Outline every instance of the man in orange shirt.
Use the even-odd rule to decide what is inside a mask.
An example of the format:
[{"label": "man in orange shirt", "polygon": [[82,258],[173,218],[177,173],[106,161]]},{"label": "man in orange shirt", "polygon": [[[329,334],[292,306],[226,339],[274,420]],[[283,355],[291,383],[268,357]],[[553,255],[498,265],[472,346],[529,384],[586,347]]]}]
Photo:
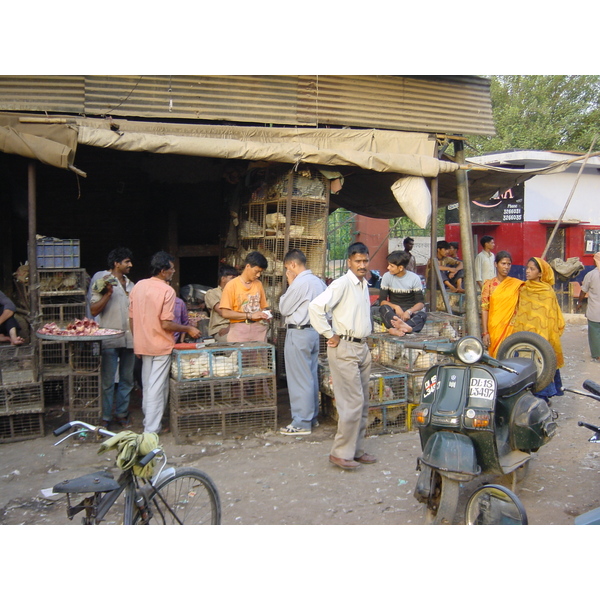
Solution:
[{"label": "man in orange shirt", "polygon": [[268,266],[267,260],[260,252],[254,251],[247,255],[244,269],[240,275],[227,283],[223,290],[220,305],[221,314],[225,318],[230,320],[230,328],[227,338],[227,343],[242,342],[266,342],[267,336],[267,326],[265,322],[272,317],[264,311],[268,306],[263,286],[259,279],[260,275]]},{"label": "man in orange shirt", "polygon": [[168,401],[168,381],[172,351],[174,344],[173,332],[184,332],[195,338],[200,337],[200,332],[196,327],[174,323],[175,290],[171,287],[170,282],[175,272],[173,257],[161,250],[151,258],[151,277],[140,281],[134,286],[130,294],[129,316],[130,320],[130,329],[133,335],[134,353],[142,358],[142,377],[143,397],[142,406],[144,414],[144,433],[159,433],[161,429],[161,420]]}]

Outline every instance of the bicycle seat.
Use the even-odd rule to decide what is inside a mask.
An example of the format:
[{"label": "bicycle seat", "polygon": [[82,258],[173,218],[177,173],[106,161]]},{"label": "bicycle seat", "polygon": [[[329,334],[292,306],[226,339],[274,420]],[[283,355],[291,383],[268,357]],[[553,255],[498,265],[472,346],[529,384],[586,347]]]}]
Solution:
[{"label": "bicycle seat", "polygon": [[94,473],[82,476],[69,480],[65,480],[53,486],[53,493],[73,493],[106,492],[118,489],[120,486],[110,473],[104,471],[100,471]]}]

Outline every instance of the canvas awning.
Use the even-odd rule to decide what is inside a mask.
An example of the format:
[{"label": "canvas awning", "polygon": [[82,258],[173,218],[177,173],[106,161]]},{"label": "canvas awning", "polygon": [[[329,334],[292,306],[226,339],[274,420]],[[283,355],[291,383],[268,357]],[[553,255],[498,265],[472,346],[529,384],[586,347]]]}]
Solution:
[{"label": "canvas awning", "polygon": [[[456,201],[456,171],[460,166],[450,161],[436,158],[437,143],[434,134],[378,130],[224,126],[133,121],[121,119],[56,116],[47,117],[21,113],[0,113],[0,151],[36,159],[48,165],[80,172],[74,165],[77,144],[123,151],[158,153],[295,164],[305,163],[334,168],[344,176],[344,185],[340,193],[332,196],[332,203],[357,213],[376,218],[394,218],[405,214],[391,190],[392,185],[404,176],[439,177],[439,206]],[[501,172],[474,171],[469,180],[471,198],[489,198],[499,189],[503,191],[532,174],[516,170]]]}]

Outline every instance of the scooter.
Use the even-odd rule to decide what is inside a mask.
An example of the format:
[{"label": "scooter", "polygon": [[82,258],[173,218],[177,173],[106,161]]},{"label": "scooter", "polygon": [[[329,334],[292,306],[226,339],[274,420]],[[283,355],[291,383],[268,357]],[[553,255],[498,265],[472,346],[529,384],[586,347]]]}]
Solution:
[{"label": "scooter", "polygon": [[539,335],[529,332],[521,332],[508,337],[499,348],[497,360],[485,354],[482,342],[474,337],[464,337],[455,342],[405,342],[406,346],[453,357],[453,363],[438,364],[428,370],[423,380],[421,402],[413,411],[414,420],[419,430],[422,452],[417,464],[419,475],[414,494],[417,500],[426,505],[429,519],[433,524],[452,524],[456,517],[461,483],[469,482],[482,475],[504,475],[513,473],[513,486],[526,471],[530,457],[553,437],[557,428],[557,414],[550,409],[546,401],[533,395],[553,381],[556,368],[556,357],[550,344]]},{"label": "scooter", "polygon": [[[600,401],[600,385],[590,380],[585,380],[583,384],[584,389],[589,393],[584,392],[580,390],[569,388],[565,388],[566,391],[589,397],[594,399]],[[576,525],[600,525],[600,507],[591,510],[576,517],[574,523]],[[592,443],[600,443],[600,427],[585,422],[579,421],[578,426],[584,427],[594,432],[588,441]]]}]

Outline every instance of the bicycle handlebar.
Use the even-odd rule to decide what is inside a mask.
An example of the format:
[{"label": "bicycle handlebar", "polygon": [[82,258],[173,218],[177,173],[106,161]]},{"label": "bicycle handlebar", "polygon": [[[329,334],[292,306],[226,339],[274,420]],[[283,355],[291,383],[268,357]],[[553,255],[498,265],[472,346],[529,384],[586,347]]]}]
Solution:
[{"label": "bicycle handlebar", "polygon": [[84,430],[95,431],[102,435],[106,437],[114,437],[115,433],[103,428],[95,426],[85,422],[79,421],[73,421],[65,424],[53,431],[53,434],[57,437],[61,435],[70,429],[78,425],[81,429],[73,433],[77,433]]}]

